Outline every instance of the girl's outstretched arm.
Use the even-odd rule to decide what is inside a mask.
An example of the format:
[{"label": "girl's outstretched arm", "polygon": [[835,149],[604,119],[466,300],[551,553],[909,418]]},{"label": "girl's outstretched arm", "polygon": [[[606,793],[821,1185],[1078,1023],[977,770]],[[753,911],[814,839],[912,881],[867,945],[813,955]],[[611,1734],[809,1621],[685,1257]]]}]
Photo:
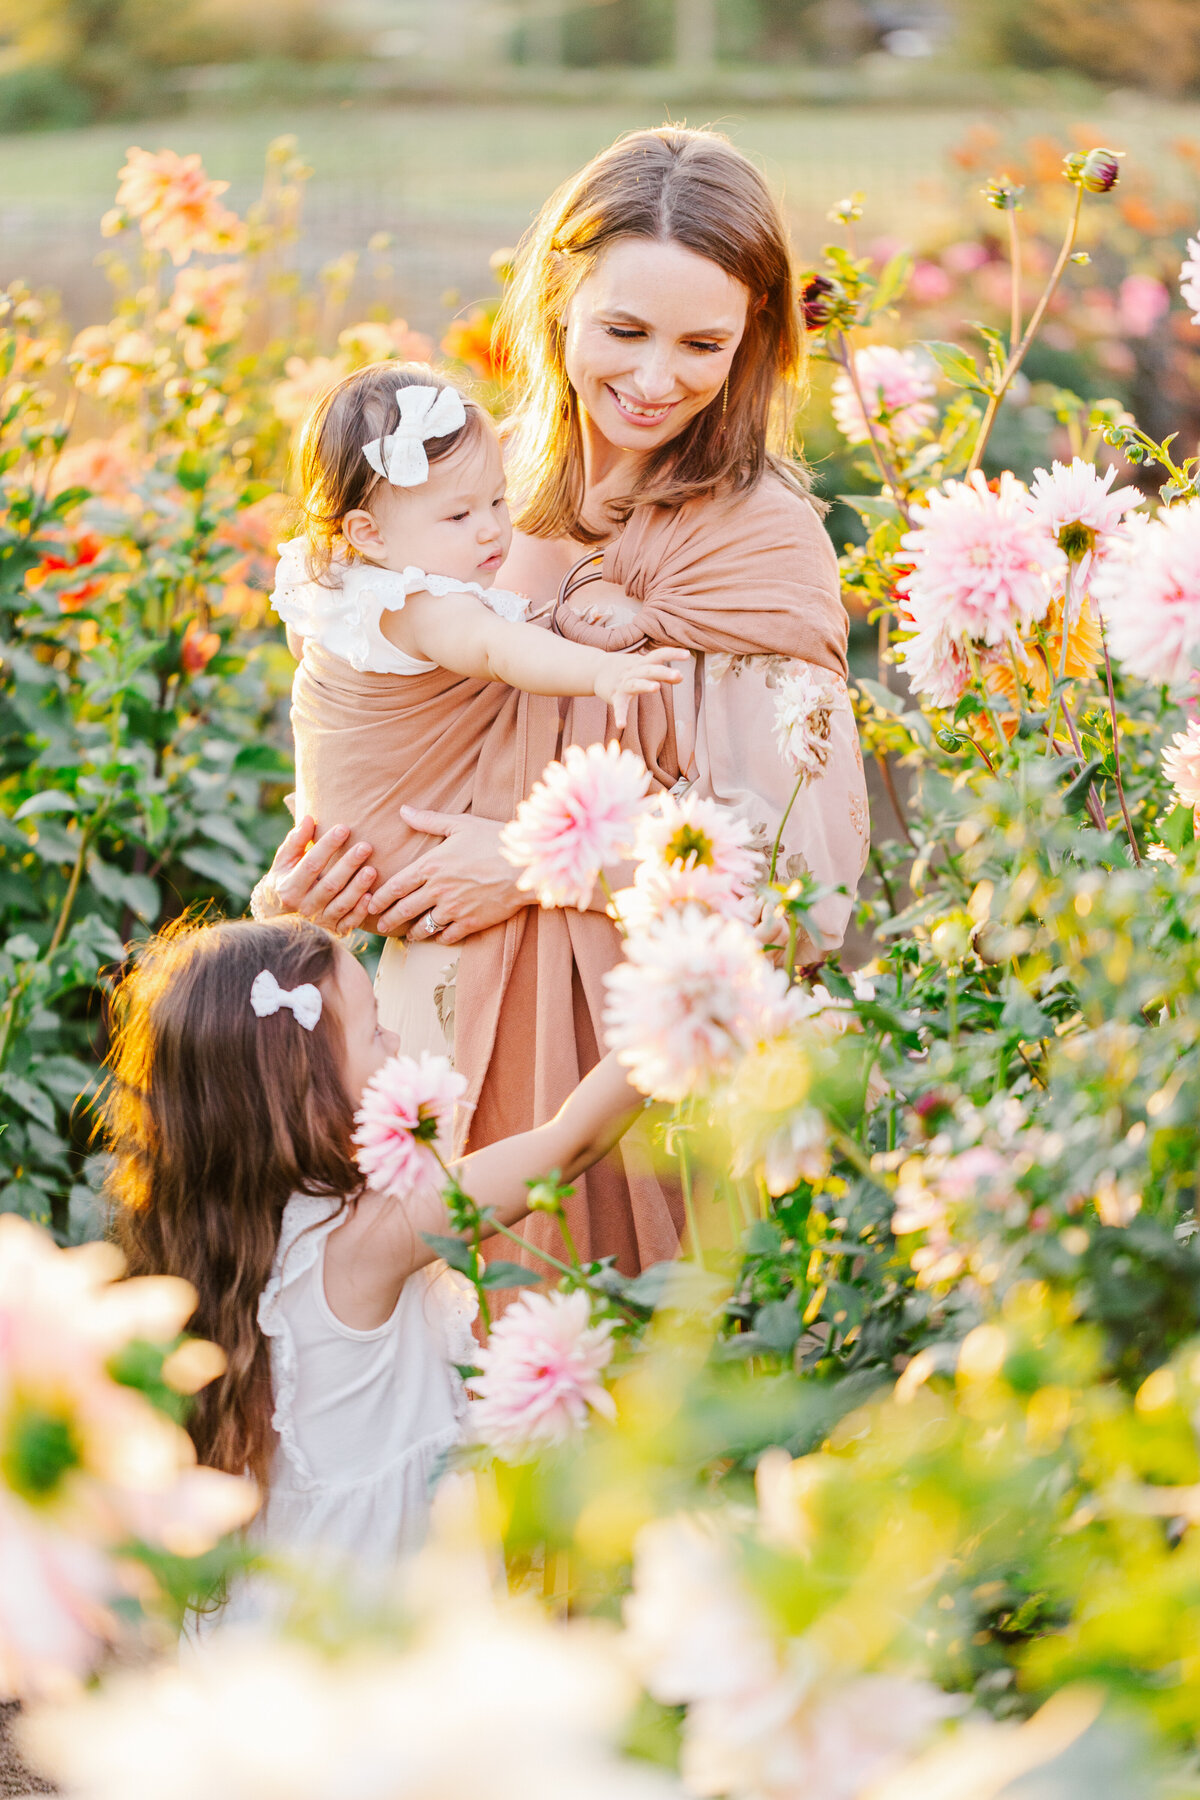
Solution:
[{"label": "girl's outstretched arm", "polygon": [[[611,1053],[580,1083],[554,1118],[537,1128],[490,1145],[462,1159],[452,1171],[478,1206],[491,1209],[501,1224],[514,1225],[528,1213],[528,1184],[558,1171],[564,1180],[572,1180],[602,1157],[622,1135],[644,1103]],[[406,1278],[438,1256],[421,1234],[445,1235],[451,1231],[443,1196],[432,1184],[403,1201],[385,1193],[369,1192],[328,1240],[325,1262],[325,1297],[337,1319],[354,1329],[374,1329],[390,1316]]]}]

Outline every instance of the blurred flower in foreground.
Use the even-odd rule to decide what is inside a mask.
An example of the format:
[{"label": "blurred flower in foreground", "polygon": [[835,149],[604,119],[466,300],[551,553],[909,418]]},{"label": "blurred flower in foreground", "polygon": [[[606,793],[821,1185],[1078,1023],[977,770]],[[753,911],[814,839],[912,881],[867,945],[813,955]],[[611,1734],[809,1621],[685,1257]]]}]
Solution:
[{"label": "blurred flower in foreground", "polygon": [[1170,309],[1170,295],[1166,285],[1155,277],[1134,273],[1123,278],[1119,290],[1119,316],[1122,327],[1127,335],[1140,338],[1148,337],[1167,315]]},{"label": "blurred flower in foreground", "polygon": [[1187,245],[1187,257],[1182,264],[1180,272],[1180,292],[1185,305],[1192,311],[1192,323],[1200,323],[1200,237],[1189,239]]},{"label": "blurred flower in foreground", "polygon": [[[85,1672],[117,1625],[107,1603],[129,1597],[127,1580],[110,1556],[138,1540],[184,1557],[199,1555],[255,1512],[259,1497],[250,1482],[196,1466],[187,1434],[135,1388],[117,1379],[109,1368],[131,1342],[159,1343],[174,1340],[195,1306],[194,1291],[187,1282],[165,1277],[120,1281],[121,1255],[105,1243],[60,1250],[41,1229],[14,1215],[0,1216],[0,1562],[7,1572],[0,1581],[0,1681],[8,1695],[38,1690]],[[214,1347],[196,1343],[179,1365],[178,1391],[193,1391],[220,1372],[224,1360]],[[162,1373],[170,1383],[170,1357]]]},{"label": "blurred flower in foreground", "polygon": [[719,1523],[687,1515],[658,1521],[642,1530],[636,1542],[633,1592],[625,1608],[627,1649],[651,1695],[665,1705],[686,1705],[681,1758],[682,1783],[691,1794],[745,1800],[799,1800],[807,1794],[825,1800],[856,1800],[926,1743],[941,1722],[962,1710],[962,1703],[926,1682],[884,1673],[848,1673],[831,1666],[815,1642],[800,1636],[780,1644],[739,1580],[735,1560]]},{"label": "blurred flower in foreground", "polygon": [[633,885],[614,896],[616,913],[630,932],[642,929],[672,908],[693,901],[726,916],[746,916],[750,891],[762,867],[762,858],[752,847],[752,830],[732,808],[691,793],[677,799],[666,793],[638,820],[634,845],[637,867]]},{"label": "blurred flower in foreground", "polygon": [[139,223],[148,248],[167,252],[178,266],[194,253],[231,252],[241,247],[245,231],[237,215],[217,203],[230,184],[208,178],[198,153],[182,157],[167,148],[154,155],[132,146],[120,174],[115,218],[108,214],[108,229],[118,228],[122,214]]},{"label": "blurred flower in foreground", "polygon": [[1103,613],[1113,654],[1130,673],[1150,682],[1175,685],[1186,682],[1200,659],[1200,501],[1193,500],[1166,508],[1153,519],[1135,515],[1127,521],[1126,536],[1093,578],[1092,593]]},{"label": "blurred flower in foreground", "polygon": [[85,440],[65,447],[54,464],[48,493],[52,498],[72,487],[86,488],[96,497],[121,503],[129,498],[131,487],[141,472],[143,461],[119,434],[109,438]]},{"label": "blurred flower in foreground", "polygon": [[762,1036],[764,1016],[782,998],[786,978],[767,962],[755,937],[745,925],[689,904],[628,939],[625,961],[606,975],[606,1040],[641,1091],[663,1100],[678,1100],[706,1087],[729,1070],[739,1053]]},{"label": "blurred flower in foreground", "polygon": [[523,891],[536,893],[542,907],[588,907],[596,883],[606,865],[622,859],[631,849],[650,778],[640,757],[613,744],[568,747],[561,762],[552,762],[500,836],[502,855],[522,871],[516,884]]},{"label": "blurred flower in foreground", "polygon": [[635,1695],[610,1638],[585,1626],[554,1626],[518,1609],[450,1604],[445,1601],[401,1654],[369,1649],[326,1659],[312,1645],[229,1631],[182,1659],[148,1671],[123,1671],[98,1691],[40,1710],[22,1724],[21,1746],[30,1762],[56,1780],[70,1800],[213,1800],[268,1800],[346,1800],[476,1800],[483,1793],[504,1800],[666,1800],[679,1790],[668,1776],[618,1754],[615,1746]]},{"label": "blurred flower in foreground", "polygon": [[854,374],[863,398],[861,402],[850,374],[844,370],[834,381],[832,409],[835,421],[851,445],[870,441],[867,417],[880,426],[898,443],[909,443],[933,422],[936,409],[929,403],[936,390],[926,365],[915,352],[884,345],[869,345],[854,353]]},{"label": "blurred flower in foreground", "polygon": [[1185,733],[1176,733],[1162,755],[1163,774],[1172,786],[1180,803],[1194,809],[1200,806],[1200,722],[1191,720]]},{"label": "blurred flower in foreground", "polygon": [[616,1405],[600,1377],[612,1358],[611,1321],[592,1324],[588,1294],[580,1289],[572,1293],[525,1293],[499,1318],[477,1360],[481,1372],[467,1383],[478,1399],[468,1413],[468,1426],[473,1436],[500,1455],[515,1455],[544,1446],[561,1444],[584,1428],[591,1410],[614,1418]]},{"label": "blurred flower in foreground", "polygon": [[161,329],[179,334],[185,363],[193,371],[204,368],[211,347],[229,343],[240,334],[246,323],[246,269],[241,263],[230,263],[213,267],[195,266],[181,270],[176,277],[173,291],[157,322]]},{"label": "blurred flower in foreground", "polygon": [[786,762],[804,783],[822,772],[828,759],[833,710],[836,696],[830,684],[815,677],[809,668],[803,667],[796,672],[780,676],[775,683],[774,727],[777,745]]},{"label": "blurred flower in foreground", "polygon": [[441,1159],[449,1156],[455,1106],[466,1088],[466,1079],[452,1069],[449,1058],[422,1052],[419,1061],[403,1054],[392,1056],[368,1082],[355,1118],[355,1157],[362,1174],[373,1187],[404,1198],[424,1183],[440,1189],[445,1178]]}]

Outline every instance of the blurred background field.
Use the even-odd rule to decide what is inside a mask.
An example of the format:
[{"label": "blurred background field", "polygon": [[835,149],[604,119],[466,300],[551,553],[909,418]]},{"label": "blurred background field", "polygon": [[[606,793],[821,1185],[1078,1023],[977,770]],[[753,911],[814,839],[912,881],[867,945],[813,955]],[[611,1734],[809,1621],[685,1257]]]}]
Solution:
[{"label": "blurred background field", "polygon": [[[648,97],[633,103],[396,98],[387,105],[361,98],[208,113],[192,108],[180,115],[0,137],[0,281],[17,277],[56,288],[76,326],[108,316],[109,286],[97,259],[105,249],[99,220],[110,204],[128,143],[200,153],[210,174],[230,182],[229,202],[241,212],[259,191],[266,145],[281,134],[293,134],[313,172],[305,197],[305,234],[294,250],[298,273],[310,280],[340,255],[360,253],[377,232],[394,239],[387,249],[362,257],[353,298],[358,307],[385,304],[425,332],[437,333],[458,306],[480,300],[493,290],[488,258],[498,247],[514,243],[548,192],[620,131],[673,118],[718,125],[761,162],[786,202],[799,254],[813,258],[829,233],[826,215],[834,201],[858,188],[867,194],[866,236],[917,240],[947,232],[960,212],[964,172],[951,154],[981,125],[979,108],[878,104],[677,107]],[[1130,165],[1166,171],[1172,141],[1200,134],[1200,105],[1127,97],[989,111],[998,138],[1013,143],[1052,136],[1113,143],[1128,150]],[[974,184],[978,218],[988,216]]]}]

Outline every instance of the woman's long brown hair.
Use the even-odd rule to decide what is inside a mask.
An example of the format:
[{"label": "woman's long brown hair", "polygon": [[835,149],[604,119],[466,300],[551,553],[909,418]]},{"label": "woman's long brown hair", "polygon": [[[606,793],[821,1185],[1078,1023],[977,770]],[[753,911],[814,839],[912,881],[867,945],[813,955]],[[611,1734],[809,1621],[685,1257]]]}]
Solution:
[{"label": "woman's long brown hair", "polygon": [[[350,1151],[354,1107],[343,1083],[343,1030],[331,998],[338,948],[331,936],[305,920],[178,923],[147,944],[121,985],[116,1000],[117,1025],[101,1112],[114,1163],[108,1186],[128,1273],[180,1275],[194,1285],[199,1299],[189,1330],[220,1345],[228,1357],[225,1373],[200,1394],[188,1424],[200,1462],[234,1473],[249,1471],[266,1491],[274,1442],[268,1345],[257,1325],[258,1298],[272,1271],[286,1202],[296,1192],[354,1202],[363,1185]],[[306,983],[323,984],[323,1016],[310,1032],[287,1010],[259,1019],[250,1005],[251,983],[266,968],[286,990]]]},{"label": "woman's long brown hair", "polygon": [[727,389],[649,459],[637,492],[612,503],[619,521],[638,503],[674,505],[721,488],[745,492],[769,466],[800,491],[807,491],[803,470],[789,456],[796,407],[807,354],[783,218],[760,172],[722,134],[665,127],[626,133],[551,197],[522,242],[496,328],[511,362],[518,403],[508,432],[508,470],[519,503],[517,524],[534,535],[596,541],[607,534],[582,520],[584,473],[578,405],[564,363],[564,320],[571,299],[610,244],[627,237],[675,243],[714,263],[746,288],[750,298],[746,329],[733,360]]}]

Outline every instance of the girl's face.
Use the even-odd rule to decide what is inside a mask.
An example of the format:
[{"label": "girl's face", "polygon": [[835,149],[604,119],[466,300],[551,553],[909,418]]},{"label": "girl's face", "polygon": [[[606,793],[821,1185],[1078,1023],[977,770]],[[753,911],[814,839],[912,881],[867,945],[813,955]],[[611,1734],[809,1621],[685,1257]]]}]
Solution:
[{"label": "girl's face", "polygon": [[371,497],[370,507],[347,513],[341,528],[348,542],[368,560],[399,573],[409,566],[489,588],[510,546],[512,533],[506,500],[506,481],[500,445],[494,429],[487,423],[482,435],[430,465],[427,481],[408,490],[380,484]]},{"label": "girl's face", "polygon": [[342,1026],[344,1042],[343,1078],[347,1092],[356,1108],[366,1084],[384,1062],[399,1050],[399,1040],[395,1034],[380,1027],[372,981],[363,967],[349,952],[339,948],[333,981],[334,1001]]},{"label": "girl's face", "polygon": [[567,374],[587,418],[613,447],[646,454],[672,440],[721,392],[746,326],[750,296],[746,288],[713,262],[673,242],[628,238],[615,241],[576,291],[566,312],[564,357]]}]

